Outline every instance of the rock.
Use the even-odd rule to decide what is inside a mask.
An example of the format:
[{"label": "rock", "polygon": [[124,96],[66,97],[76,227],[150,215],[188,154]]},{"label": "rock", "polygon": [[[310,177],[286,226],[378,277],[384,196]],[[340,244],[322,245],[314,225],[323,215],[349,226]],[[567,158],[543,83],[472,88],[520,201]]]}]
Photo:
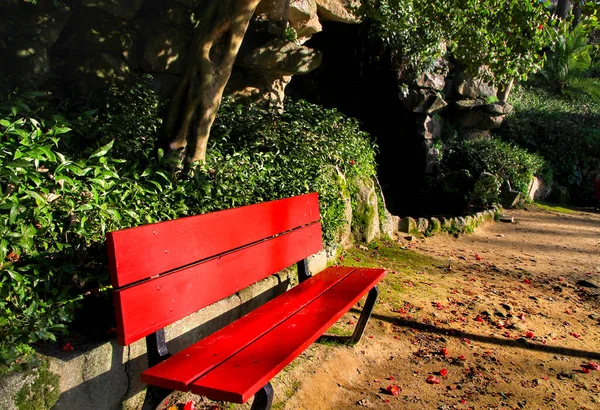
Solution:
[{"label": "rock", "polygon": [[514,223],[514,217],[512,216],[504,216],[504,215],[500,217],[500,221],[506,223]]},{"label": "rock", "polygon": [[53,45],[59,37],[71,13],[67,10],[53,5],[44,5],[39,3],[35,6],[30,6],[18,7],[14,12],[2,10],[3,20],[0,24],[0,38],[16,38],[21,37],[30,39],[45,46],[49,47]]},{"label": "rock", "polygon": [[489,113],[495,115],[503,115],[512,113],[514,109],[513,106],[506,102],[495,102],[497,103],[488,104],[484,106],[484,109]]},{"label": "rock", "polygon": [[466,226],[466,221],[464,217],[457,217],[453,219],[454,221],[454,227],[455,227],[461,232],[463,232]]},{"label": "rock", "polygon": [[445,85],[445,75],[442,73],[433,72],[431,73],[422,73],[420,76],[413,80],[411,85],[415,86],[419,88],[426,88],[438,91],[442,91]]},{"label": "rock", "polygon": [[350,9],[361,4],[358,0],[316,0],[318,16],[321,21],[332,21],[350,24],[355,24],[361,21],[351,13]]},{"label": "rock", "polygon": [[431,217],[429,220],[429,231],[434,234],[440,232],[442,227],[442,225],[439,219],[435,217]]},{"label": "rock", "polygon": [[596,279],[588,278],[590,279],[585,279],[579,280],[577,283],[578,286],[593,288],[600,288],[600,280]]},{"label": "rock", "polygon": [[550,194],[550,186],[544,183],[543,179],[534,176],[531,181],[528,190],[528,195],[529,199],[536,201],[544,200],[548,198]]},{"label": "rock", "polygon": [[600,316],[598,314],[592,313],[588,315],[588,318],[594,320],[596,320],[600,318]]},{"label": "rock", "polygon": [[513,322],[509,327],[509,329],[521,331],[525,330],[525,328],[522,324],[518,322]]},{"label": "rock", "polygon": [[416,241],[416,237],[413,235],[407,235],[409,236],[405,236],[404,239],[410,242]]},{"label": "rock", "polygon": [[317,5],[315,0],[292,0],[290,4],[289,15],[288,19],[290,27],[294,29],[300,42],[302,43],[315,33],[322,31],[322,26],[317,15]]},{"label": "rock", "polygon": [[452,219],[446,218],[442,218],[441,221],[441,225],[443,230],[447,231],[451,229],[452,225]]},{"label": "rock", "polygon": [[506,315],[502,312],[498,310],[495,310],[494,312],[494,316],[502,318],[506,318]]},{"label": "rock", "polygon": [[443,130],[443,120],[440,116],[436,115],[431,116],[427,115],[420,116],[420,114],[417,118],[417,132],[423,139],[428,140],[434,140],[440,138],[442,134]]},{"label": "rock", "polygon": [[190,7],[178,3],[174,1],[159,1],[155,0],[150,2],[145,1],[142,8],[135,18],[139,21],[153,21],[157,23],[175,28],[183,31],[189,35],[193,35],[195,28],[198,23],[197,20],[199,16],[197,12],[190,10]]},{"label": "rock", "polygon": [[65,50],[71,52],[89,53],[92,52],[104,52],[118,54],[125,56],[135,56],[133,48],[136,42],[137,36],[133,31],[128,29],[126,25],[122,20],[107,12],[92,8],[83,8],[79,13],[73,14],[65,26],[60,38],[60,41],[57,47],[60,51]]},{"label": "rock", "polygon": [[503,308],[507,311],[512,311],[512,306],[508,304],[504,303],[502,303],[501,306]]},{"label": "rock", "polygon": [[427,219],[423,218],[418,218],[417,223],[417,228],[419,232],[424,233],[426,232],[429,226],[429,222]]},{"label": "rock", "polygon": [[276,21],[280,22],[285,19],[285,10],[284,3],[280,0],[261,0],[255,10],[255,15],[259,15],[263,14],[266,18],[272,21]]},{"label": "rock", "polygon": [[146,40],[145,45],[142,51],[142,57],[140,64],[145,71],[149,72],[158,73],[181,74],[184,66],[184,57],[187,51],[190,38],[184,31],[176,29],[172,27],[164,26],[154,22],[144,22],[140,27],[140,31]]},{"label": "rock", "polygon": [[385,220],[383,226],[383,233],[392,239],[394,235],[398,230],[399,228],[400,217],[392,215],[386,208],[385,213]]},{"label": "rock", "polygon": [[352,231],[356,241],[369,243],[374,239],[380,235],[380,224],[378,208],[378,201],[373,180],[367,178],[365,179],[359,179],[356,183],[358,190],[355,199],[355,205],[352,220]]},{"label": "rock", "polygon": [[41,83],[50,75],[50,60],[45,46],[31,39],[25,38],[15,38],[8,42],[5,49],[0,49],[0,59],[3,63],[0,66],[0,73],[6,76],[12,76],[19,77],[20,81],[27,82],[32,81]]},{"label": "rock", "polygon": [[518,191],[511,190],[502,193],[502,203],[503,207],[509,209],[517,207],[523,205],[525,201],[524,195]]},{"label": "rock", "polygon": [[439,92],[433,90],[421,89],[410,89],[407,97],[405,98],[400,94],[400,98],[407,109],[417,113],[428,114],[432,114],[447,106],[447,104],[444,100]]},{"label": "rock", "polygon": [[283,39],[272,39],[261,46],[253,48],[250,50],[245,49],[241,50],[236,61],[236,65],[257,70],[285,75],[304,74],[308,73],[317,68],[321,64],[322,52],[293,43]]},{"label": "rock", "polygon": [[455,80],[456,90],[461,96],[472,99],[491,97],[495,97],[497,93],[497,88],[485,82],[479,78],[476,78],[461,71],[457,76]]},{"label": "rock", "polygon": [[142,0],[80,0],[80,2],[83,7],[87,7],[99,9],[109,13],[123,20],[131,20],[140,8]]},{"label": "rock", "polygon": [[473,108],[482,106],[486,103],[484,101],[479,99],[475,100],[469,99],[464,99],[466,100],[461,100],[457,101],[454,103],[456,107],[460,110],[462,110],[473,109]]},{"label": "rock", "polygon": [[417,231],[417,222],[414,218],[410,217],[406,217],[401,219],[400,224],[400,231],[403,232],[409,233]]},{"label": "rock", "polygon": [[464,129],[468,129],[487,130],[498,128],[502,123],[505,117],[503,116],[495,116],[488,113],[483,110],[470,110],[463,112],[459,119],[459,127]]},{"label": "rock", "polygon": [[440,150],[437,148],[432,146],[428,147],[426,143],[426,156],[425,161],[426,159],[425,172],[427,174],[432,174],[436,172],[439,167],[441,160]]}]

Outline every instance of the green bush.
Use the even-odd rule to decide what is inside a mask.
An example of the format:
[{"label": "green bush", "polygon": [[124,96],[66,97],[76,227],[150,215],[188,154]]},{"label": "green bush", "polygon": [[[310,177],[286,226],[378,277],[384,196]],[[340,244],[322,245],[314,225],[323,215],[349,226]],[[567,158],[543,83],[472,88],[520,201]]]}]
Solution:
[{"label": "green bush", "polygon": [[112,91],[102,106],[67,117],[60,113],[72,111],[64,104],[58,107],[42,93],[11,95],[0,106],[0,342],[0,362],[15,366],[15,360],[27,350],[27,344],[54,339],[73,319],[76,307],[86,293],[93,295],[110,290],[104,240],[108,231],[315,191],[319,192],[325,243],[332,246],[343,223],[344,203],[337,184],[338,170],[350,177],[375,175],[374,148],[367,134],[360,130],[357,122],[337,112],[303,102],[289,102],[284,114],[276,114],[253,106],[245,107],[226,100],[214,125],[206,165],[176,176],[168,172],[160,151],[158,156],[153,152],[160,123],[157,98],[143,85]]},{"label": "green bush", "polygon": [[526,193],[532,176],[540,173],[544,165],[544,160],[540,156],[530,153],[526,150],[504,142],[496,138],[489,139],[452,141],[447,147],[443,162],[444,170],[457,170],[466,169],[473,177],[477,178],[484,172],[490,173],[497,177],[500,185],[508,181],[513,189]]},{"label": "green bush", "polygon": [[535,152],[544,157],[555,181],[561,185],[569,188],[572,197],[577,201],[583,203],[591,202],[593,195],[593,181],[589,181],[591,171],[600,168],[600,103],[585,95],[564,93],[556,94],[540,88],[522,86],[516,88],[511,97],[511,101],[515,108],[515,113],[509,116],[497,132],[503,139],[527,148],[530,151]]}]

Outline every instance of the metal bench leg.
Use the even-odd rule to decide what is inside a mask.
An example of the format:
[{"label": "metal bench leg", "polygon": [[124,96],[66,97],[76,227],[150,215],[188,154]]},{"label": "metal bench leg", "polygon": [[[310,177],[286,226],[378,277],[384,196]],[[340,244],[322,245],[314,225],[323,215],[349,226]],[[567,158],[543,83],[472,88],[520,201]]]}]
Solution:
[{"label": "metal bench leg", "polygon": [[273,399],[273,390],[272,386],[270,382],[269,382],[255,394],[253,403],[250,410],[269,410],[271,407]]},{"label": "metal bench leg", "polygon": [[[148,367],[151,367],[161,362],[171,356],[168,350],[166,343],[165,333],[164,329],[160,329],[146,337],[146,342],[148,362]],[[164,389],[156,386],[148,385],[142,410],[154,410],[158,408],[167,396],[171,394],[173,390]]]},{"label": "metal bench leg", "polygon": [[361,339],[365,329],[367,323],[370,317],[374,307],[377,298],[379,293],[377,286],[374,286],[369,292],[368,296],[357,324],[355,329],[353,335],[349,338],[348,343],[353,344],[357,344]]}]

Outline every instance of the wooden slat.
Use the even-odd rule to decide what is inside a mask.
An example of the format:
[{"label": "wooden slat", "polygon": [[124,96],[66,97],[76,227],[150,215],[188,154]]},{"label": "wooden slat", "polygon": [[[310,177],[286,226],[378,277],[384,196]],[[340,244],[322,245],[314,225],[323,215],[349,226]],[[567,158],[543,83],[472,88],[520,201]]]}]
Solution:
[{"label": "wooden slat", "polygon": [[318,297],[348,275],[357,268],[339,267],[330,267],[317,275],[281,295],[224,328],[180,352],[163,362],[143,372],[141,376],[142,382],[172,390],[189,391],[189,385],[199,377],[266,333],[274,327]]},{"label": "wooden slat", "polygon": [[219,254],[306,224],[318,221],[320,217],[317,193],[312,193],[295,197],[169,221],[112,232],[107,235],[107,243],[112,284],[116,287],[121,287]]},{"label": "wooden slat", "polygon": [[226,254],[163,276],[158,277],[132,287],[128,287],[115,292],[115,301],[117,316],[117,334],[120,344],[127,345],[165,326],[242,289],[322,249],[321,228],[319,222],[230,253]]},{"label": "wooden slat", "polygon": [[191,392],[216,400],[222,400],[239,403],[244,403],[250,398],[263,386],[321,335],[346,312],[386,274],[383,269],[358,269],[290,318],[191,384]]}]

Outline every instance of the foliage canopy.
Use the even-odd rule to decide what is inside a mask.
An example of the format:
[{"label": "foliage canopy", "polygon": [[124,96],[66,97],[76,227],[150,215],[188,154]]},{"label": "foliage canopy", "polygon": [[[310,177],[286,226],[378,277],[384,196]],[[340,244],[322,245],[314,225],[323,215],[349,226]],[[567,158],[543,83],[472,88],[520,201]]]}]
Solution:
[{"label": "foliage canopy", "polygon": [[[446,47],[458,61],[474,74],[481,74],[484,79],[500,83],[519,78],[525,79],[529,73],[540,70],[543,59],[541,51],[548,41],[544,31],[551,17],[547,9],[548,2],[510,0],[459,0],[455,1],[439,0],[424,1],[410,0],[365,0],[360,10],[362,15],[374,21],[375,34],[394,50],[399,50],[408,68],[418,72],[431,67],[433,61],[444,54]],[[479,73],[481,67],[487,68]]]}]

